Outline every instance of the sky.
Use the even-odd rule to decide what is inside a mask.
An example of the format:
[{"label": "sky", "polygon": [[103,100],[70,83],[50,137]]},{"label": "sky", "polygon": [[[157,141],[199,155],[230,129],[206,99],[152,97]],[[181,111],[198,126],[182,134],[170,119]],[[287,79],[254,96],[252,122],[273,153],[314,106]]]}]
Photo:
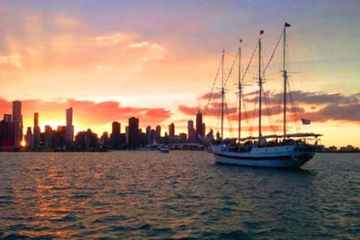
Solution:
[{"label": "sky", "polygon": [[[288,56],[292,104],[289,108],[289,130],[323,133],[322,144],[342,146],[349,143],[360,147],[360,31],[358,25],[360,21],[360,2],[356,0],[345,0],[298,1],[292,0],[273,1],[263,0],[206,0],[141,1],[137,0],[107,1],[84,0],[40,1],[0,0],[0,114],[11,112],[11,101],[18,99],[23,101],[24,126],[32,126],[33,112],[40,112],[40,126],[48,124],[54,127],[65,123],[65,109],[73,106],[76,131],[90,128],[99,133],[111,129],[111,121],[121,121],[123,132],[129,116],[138,116],[142,127],[159,124],[164,128],[173,121],[177,127],[177,132],[186,131],[186,121],[193,118],[198,109],[203,109],[208,128],[218,129],[219,97],[214,95],[209,102],[212,83],[218,68],[222,50],[225,49],[225,73],[229,72],[236,57],[239,39],[243,39],[243,64],[247,63],[256,44],[259,30],[263,29],[264,63],[268,59],[286,21],[293,25],[288,30]],[[281,91],[280,54],[276,54],[266,76],[265,86],[264,129],[268,132],[281,132],[281,115],[279,91]],[[256,135],[256,64],[252,64],[246,79],[244,122],[244,135]],[[237,136],[236,95],[237,68],[233,70],[226,87],[227,98],[226,136]],[[302,126],[299,121],[302,117],[312,120],[312,125]],[[213,92],[217,93],[220,86],[217,82]]]}]

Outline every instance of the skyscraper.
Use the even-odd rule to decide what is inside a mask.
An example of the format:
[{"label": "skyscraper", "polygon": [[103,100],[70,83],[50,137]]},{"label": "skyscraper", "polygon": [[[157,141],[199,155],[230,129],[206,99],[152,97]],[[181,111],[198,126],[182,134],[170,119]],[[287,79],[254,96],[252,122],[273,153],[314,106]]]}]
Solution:
[{"label": "skyscraper", "polygon": [[31,127],[27,127],[26,136],[25,134],[26,147],[30,149],[33,147],[33,136],[32,132]]},{"label": "skyscraper", "polygon": [[44,139],[44,146],[47,148],[51,148],[53,145],[53,131],[51,127],[52,126],[47,125],[45,126]]},{"label": "skyscraper", "polygon": [[120,146],[120,142],[121,128],[121,124],[119,122],[115,121],[112,124],[111,141],[112,147],[115,148],[119,148]]},{"label": "skyscraper", "polygon": [[132,117],[129,119],[128,130],[128,144],[130,149],[136,149],[139,145],[139,119],[135,118],[136,117]]},{"label": "skyscraper", "polygon": [[171,123],[169,126],[169,136],[170,138],[174,138],[175,134],[175,127],[174,123]]},{"label": "skyscraper", "polygon": [[203,137],[203,127],[202,112],[200,111],[198,111],[196,115],[196,139],[200,138],[198,137]]},{"label": "skyscraper", "polygon": [[188,132],[188,141],[192,142],[195,141],[195,133],[193,120],[189,120],[187,124]]},{"label": "skyscraper", "polygon": [[151,128],[152,127],[148,126],[146,128],[146,134],[145,132],[146,136],[146,144],[151,144],[153,143],[151,133]]},{"label": "skyscraper", "polygon": [[74,134],[73,117],[73,107],[66,109],[66,130],[65,141],[68,146],[72,144],[74,139]]},{"label": "skyscraper", "polygon": [[3,119],[4,120],[0,121],[0,150],[12,150],[14,146],[14,138],[15,140],[14,133],[14,123],[12,120],[12,116],[9,114],[5,114]]},{"label": "skyscraper", "polygon": [[12,117],[14,128],[14,147],[16,148],[20,147],[20,144],[22,140],[23,136],[23,127],[22,110],[22,106],[21,101],[13,101],[12,108],[13,112]]},{"label": "skyscraper", "polygon": [[40,133],[41,133],[39,125],[39,113],[35,112],[34,114],[34,118],[33,135],[33,145],[36,149],[37,148],[40,146]]},{"label": "skyscraper", "polygon": [[159,125],[157,125],[155,129],[155,139],[157,143],[160,143],[161,139],[161,126]]}]

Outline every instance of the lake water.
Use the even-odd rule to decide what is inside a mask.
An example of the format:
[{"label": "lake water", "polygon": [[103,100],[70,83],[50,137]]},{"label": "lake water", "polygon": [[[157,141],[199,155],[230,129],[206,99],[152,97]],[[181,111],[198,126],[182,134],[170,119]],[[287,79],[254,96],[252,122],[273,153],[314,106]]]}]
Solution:
[{"label": "lake water", "polygon": [[319,154],[299,171],[293,171],[222,166],[214,164],[213,156],[205,152],[189,152],[175,151],[168,154],[137,151],[133,152],[83,153],[0,153],[0,238],[11,239],[23,238],[30,239],[90,239],[278,239],[360,239],[360,154]]}]

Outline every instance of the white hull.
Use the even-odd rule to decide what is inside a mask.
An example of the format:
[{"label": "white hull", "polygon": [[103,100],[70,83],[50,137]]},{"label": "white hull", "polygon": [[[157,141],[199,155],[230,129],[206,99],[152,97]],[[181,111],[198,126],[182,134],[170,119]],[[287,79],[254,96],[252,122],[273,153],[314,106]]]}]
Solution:
[{"label": "white hull", "polygon": [[243,166],[262,167],[285,168],[298,168],[302,166],[314,156],[314,151],[305,150],[300,150],[294,145],[286,145],[282,146],[262,147],[254,147],[248,152],[239,152],[229,151],[225,149],[221,146],[213,146],[213,151],[215,158],[216,163],[223,164],[236,165]]}]

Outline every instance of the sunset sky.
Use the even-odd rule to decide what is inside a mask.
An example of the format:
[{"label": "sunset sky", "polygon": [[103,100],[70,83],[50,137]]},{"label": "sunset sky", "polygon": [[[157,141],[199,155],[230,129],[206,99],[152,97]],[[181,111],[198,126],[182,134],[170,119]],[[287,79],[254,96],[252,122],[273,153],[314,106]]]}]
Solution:
[{"label": "sunset sky", "polygon": [[[138,116],[142,127],[159,124],[165,127],[173,121],[177,127],[177,133],[185,130],[187,119],[193,119],[198,108],[204,108],[219,64],[222,48],[226,50],[225,63],[228,72],[236,54],[239,38],[243,38],[244,64],[248,60],[255,46],[258,30],[264,29],[264,62],[268,59],[286,21],[293,25],[289,30],[289,69],[293,103],[292,110],[296,110],[297,118],[291,113],[290,131],[310,131],[323,134],[322,143],[328,145],[344,145],[350,143],[360,147],[360,13],[360,0],[323,0],[319,1],[307,0],[300,1],[286,0],[277,1],[261,0],[180,0],[141,0],[84,0],[40,1],[0,0],[0,114],[11,112],[11,101],[18,99],[23,101],[24,126],[32,126],[33,112],[39,112],[41,126],[48,124],[55,126],[65,123],[65,108],[73,106],[76,131],[91,128],[100,134],[104,130],[110,131],[113,119],[122,122],[122,132],[129,116]],[[279,93],[281,89],[280,52],[275,58],[266,76],[265,93],[267,99],[264,114],[273,117],[265,120],[265,130],[281,133],[280,98]],[[247,134],[256,134],[256,117],[254,113],[256,105],[256,66],[252,65],[247,80],[246,101],[247,118],[243,124]],[[236,105],[235,86],[237,75],[233,73],[227,85],[228,114],[226,124],[226,136],[236,136]],[[218,100],[215,95],[205,114],[205,120],[209,128],[218,128]],[[312,120],[312,125],[303,127],[297,120],[302,117]]]}]

